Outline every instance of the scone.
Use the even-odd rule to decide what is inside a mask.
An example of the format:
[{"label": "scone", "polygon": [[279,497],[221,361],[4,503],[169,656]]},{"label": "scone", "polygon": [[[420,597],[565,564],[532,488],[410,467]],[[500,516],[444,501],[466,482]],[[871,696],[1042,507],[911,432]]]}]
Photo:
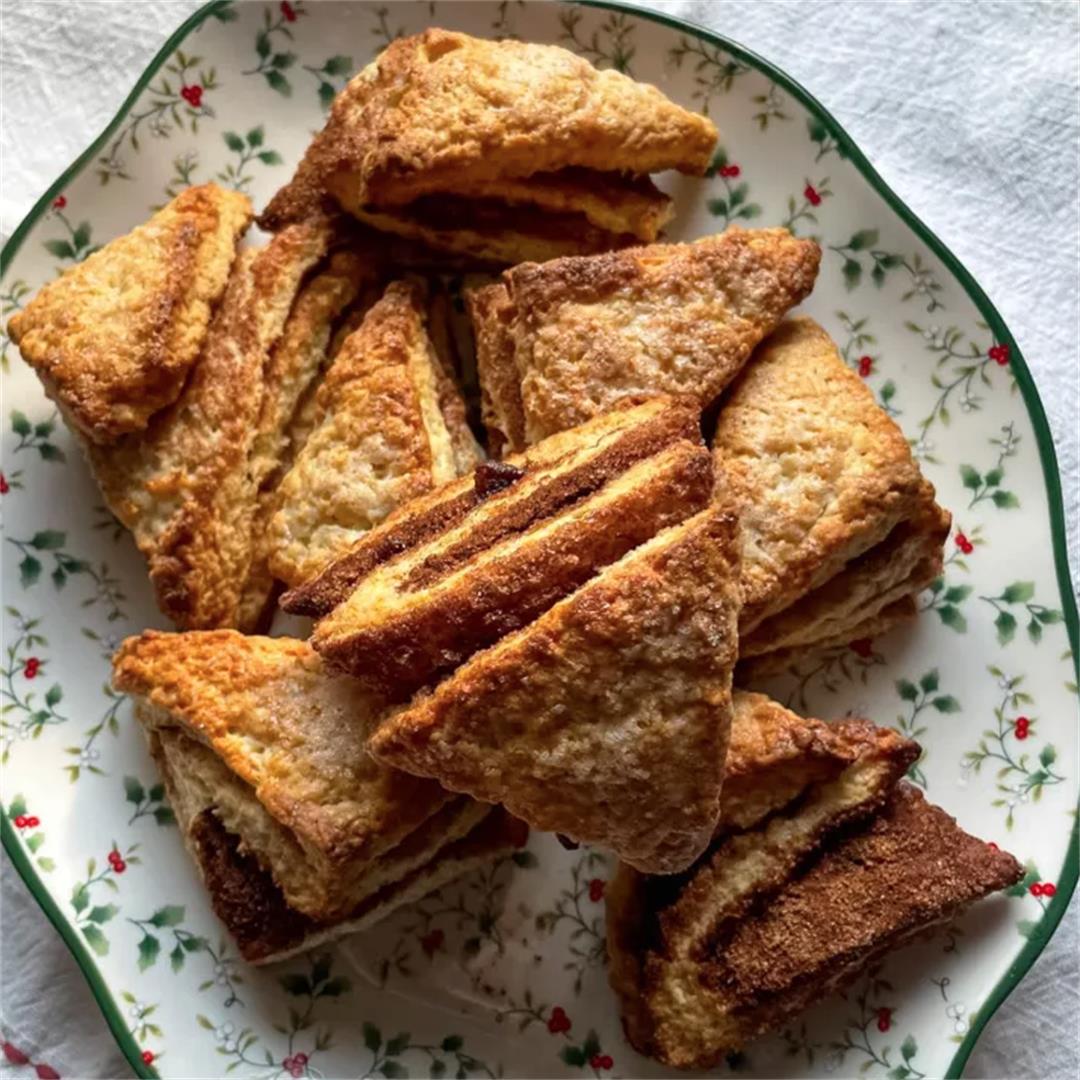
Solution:
[{"label": "scone", "polygon": [[72,427],[91,443],[108,444],[127,434],[144,429],[154,413],[175,401],[204,344],[212,310],[224,291],[239,240],[251,221],[252,211],[248,196],[209,184],[185,190],[141,226],[112,241],[42,288],[24,310],[11,315],[7,332]]},{"label": "scone", "polygon": [[[638,1051],[677,1068],[711,1068],[761,1033],[778,1028],[814,1002],[849,983],[885,953],[955,915],[977,899],[1015,883],[1024,871],[1013,857],[962,832],[951,818],[900,777],[918,753],[918,746],[893,733],[859,722],[833,737],[827,727],[806,736],[805,784],[789,784],[779,800],[769,790],[775,771],[768,740],[753,732],[761,718],[794,734],[802,722],[792,714],[778,721],[779,707],[736,695],[731,747],[744,743],[742,772],[748,793],[756,776],[762,791],[746,801],[757,808],[772,803],[769,816],[748,815],[753,824],[722,831],[710,849],[687,874],[653,878],[621,865],[607,892],[607,927],[611,982],[620,1000],[626,1036]],[[822,776],[820,761],[831,758],[849,763]],[[792,779],[797,771],[797,753],[787,768]]]},{"label": "scone", "polygon": [[648,393],[690,395],[704,408],[717,398],[787,311],[811,293],[821,253],[816,242],[797,238],[785,229],[745,230],[733,227],[724,233],[685,244],[660,244],[591,256],[520,265],[505,273],[501,283],[476,292],[471,298],[485,419],[496,445],[515,451],[603,412],[623,396]]},{"label": "scone", "polygon": [[434,688],[380,722],[368,745],[380,760],[488,802],[496,802],[535,827],[610,848],[631,865],[660,874],[683,870],[707,845],[717,824],[731,713],[731,674],[736,652],[738,546],[735,516],[712,507],[641,544],[533,621],[474,656]]},{"label": "scone", "polygon": [[303,219],[331,199],[358,218],[383,231],[420,240],[431,246],[505,264],[609,248],[653,239],[670,213],[670,200],[653,186],[647,174],[672,168],[700,175],[708,166],[718,133],[708,119],[675,105],[656,89],[614,71],[600,71],[566,49],[511,40],[491,41],[439,28],[391,43],[335,100],[327,125],[310,146],[292,182],[275,196],[259,220],[269,230]]},{"label": "scone", "polygon": [[876,403],[871,392],[845,363],[828,335],[808,317],[790,318],[760,347],[725,396],[714,435],[715,464],[726,473],[729,493],[740,507],[744,544],[740,656],[746,671],[757,673],[782,664],[795,650],[849,642],[892,617],[901,618],[911,610],[908,601],[939,574],[950,516],[934,502],[934,488],[922,475],[900,428]]},{"label": "scone", "polygon": [[382,704],[346,680],[332,678],[306,643],[289,639],[255,637],[224,630],[169,635],[151,631],[127,640],[114,658],[114,686],[136,698],[136,716],[146,731],[184,837],[207,884],[215,908],[249,961],[267,962],[372,923],[410,898],[416,898],[475,864],[523,842],[524,828],[502,813],[376,763],[363,748],[363,737]]},{"label": "scone", "polygon": [[268,528],[269,566],[274,575],[289,586],[299,586],[386,517],[397,506],[472,469],[480,459],[480,451],[468,428],[463,401],[429,337],[426,289],[418,282],[395,282],[367,312],[361,325],[345,339],[315,394],[311,433],[275,493],[276,510]]},{"label": "scone", "polygon": [[240,259],[208,333],[204,349],[177,401],[154,416],[146,429],[105,446],[90,444],[87,456],[110,509],[131,532],[146,558],[160,608],[181,628],[194,629],[237,626],[248,628],[265,607],[265,597],[247,595],[246,583],[253,564],[253,527],[260,486],[251,467],[253,448],[259,478],[269,470],[259,460],[271,449],[281,449],[279,430],[287,422],[284,409],[274,411],[273,424],[259,432],[267,386],[265,374],[272,351],[283,336],[288,318],[307,275],[325,258],[334,233],[328,222],[319,221],[282,230],[263,248],[246,251]]},{"label": "scone", "polygon": [[311,642],[329,662],[399,700],[456,667],[474,653],[526,624],[608,565],[665,527],[685,519],[708,504],[712,482],[711,462],[701,440],[695,408],[665,398],[642,404],[630,403],[500,466],[487,466],[400,509],[309,584],[283,597],[285,610],[320,617]]}]

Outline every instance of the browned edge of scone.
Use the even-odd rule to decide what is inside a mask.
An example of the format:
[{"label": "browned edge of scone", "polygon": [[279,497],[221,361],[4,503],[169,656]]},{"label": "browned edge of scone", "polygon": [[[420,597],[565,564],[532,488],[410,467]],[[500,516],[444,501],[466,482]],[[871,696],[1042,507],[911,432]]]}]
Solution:
[{"label": "browned edge of scone", "polygon": [[[430,869],[429,864],[419,867],[401,880],[386,885],[364,901],[344,919],[334,923],[320,923],[290,908],[269,872],[262,868],[254,856],[240,849],[238,838],[227,830],[211,810],[203,810],[192,822],[188,831],[189,844],[207,888],[215,912],[235,940],[243,958],[251,963],[266,963],[300,949],[308,939],[362,919],[389,903]],[[433,862],[463,858],[490,848],[494,854],[499,847],[516,848],[523,846],[529,833],[526,826],[497,807],[469,833],[438,851]]]}]

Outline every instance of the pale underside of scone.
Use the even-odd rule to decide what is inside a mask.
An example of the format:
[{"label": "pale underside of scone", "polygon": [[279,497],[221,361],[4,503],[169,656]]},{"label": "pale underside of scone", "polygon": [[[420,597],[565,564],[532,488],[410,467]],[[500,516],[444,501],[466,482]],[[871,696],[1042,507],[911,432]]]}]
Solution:
[{"label": "pale underside of scone", "polygon": [[530,825],[610,848],[631,865],[657,873],[683,870],[706,848],[716,825],[731,714],[730,679],[737,650],[738,572],[737,522],[732,514],[713,507],[652,537],[524,627],[471,658],[432,690],[383,720],[368,744],[379,759],[485,801],[500,803]]},{"label": "pale underside of scone", "polygon": [[[346,599],[317,625],[311,641],[324,658],[399,700],[538,615],[597,572],[662,529],[693,514],[708,502],[712,486],[711,463],[696,431],[694,410],[674,403],[640,425],[629,422],[623,429],[605,420],[594,436],[580,428],[577,448],[547,468],[527,468],[507,486],[484,497],[459,522],[370,569]],[[487,480],[480,471],[474,480],[474,495]],[[372,533],[371,546],[377,550],[385,538]]]},{"label": "pale underside of scone", "polygon": [[25,309],[12,315],[7,330],[73,428],[92,443],[107,444],[146,427],[152,415],[176,400],[203,346],[214,305],[223,294],[239,241],[251,220],[252,208],[247,196],[209,184],[186,189],[141,226],[112,241],[42,288]]},{"label": "pale underside of scone", "polygon": [[811,292],[821,254],[816,242],[795,238],[786,230],[731,230],[687,244],[659,244],[604,254],[520,265],[503,274],[504,297],[490,290],[473,308],[478,340],[478,364],[490,381],[484,386],[501,439],[511,451],[600,414],[623,396],[657,393],[693,396],[702,407],[711,403],[737,374],[757,344],[773,330],[787,311]]},{"label": "pale underside of scone", "polygon": [[172,786],[199,806],[210,805],[272,871],[290,905],[315,917],[334,918],[352,909],[356,887],[364,887],[390,852],[456,799],[437,785],[381,766],[364,749],[365,736],[383,706],[351,680],[332,677],[305,641],[244,635],[228,630],[167,634],[151,631],[127,640],[114,658],[114,686],[137,699],[139,718],[150,734],[159,734],[166,749],[175,748],[185,762]]},{"label": "pale underside of scone", "polygon": [[450,480],[475,465],[480,454],[468,431],[461,398],[434,350],[427,328],[427,293],[418,283],[394,282],[367,313],[360,327],[346,338],[315,395],[313,430],[276,492],[277,508],[269,527],[270,570],[287,585],[299,585],[318,572],[324,564],[345,552],[358,538],[386,518],[395,507]]},{"label": "pale underside of scone", "polygon": [[489,451],[495,459],[505,456],[512,449],[525,447],[525,421],[521,398],[519,377],[514,359],[513,324],[515,309],[505,285],[500,282],[470,290],[465,297],[475,337],[476,362],[481,398],[481,417],[487,433]]},{"label": "pale underside of scone", "polygon": [[[933,504],[933,487],[923,478],[902,432],[878,404],[855,372],[848,368],[828,335],[808,317],[790,318],[762,344],[723,399],[714,440],[714,453],[740,508],[744,539],[742,633],[755,651],[840,633],[845,621],[850,625],[858,603],[876,597],[879,609],[895,599],[893,571],[909,565],[913,590],[932,577],[948,516]],[[805,598],[808,606],[790,621],[766,622]],[[882,544],[897,557],[897,567],[890,567],[867,552]],[[839,584],[815,597],[813,592],[836,577]]]},{"label": "pale underside of scone", "polygon": [[[337,96],[326,126],[311,144],[293,180],[273,198],[259,222],[271,230],[304,218],[323,204],[330,181],[346,191],[350,206],[397,208],[436,193],[486,197],[495,192],[509,201],[528,201],[554,212],[569,205],[605,228],[632,220],[647,223],[656,212],[656,197],[614,179],[620,173],[638,176],[673,168],[700,175],[709,164],[718,133],[710,121],[669,101],[660,91],[613,71],[597,71],[587,61],[562,48],[506,40],[495,42],[445,30],[433,29],[392,43]],[[567,169],[601,173],[605,178],[582,183],[578,172],[563,175],[538,195],[535,174],[558,174]]]},{"label": "pale underside of scone", "polygon": [[154,417],[145,431],[130,435],[107,447],[88,445],[88,458],[111,511],[133,532],[137,545],[146,557],[161,610],[183,629],[239,626],[242,612],[262,606],[245,593],[254,552],[252,535],[258,502],[258,486],[250,468],[252,449],[261,433],[264,446],[281,446],[274,432],[258,427],[266,395],[265,369],[272,350],[281,338],[301,284],[326,253],[333,234],[326,221],[292,227],[277,234],[265,248],[243,253],[210,328],[205,348],[179,399]]},{"label": "pale underside of scone", "polygon": [[[902,782],[868,823],[850,826],[820,843],[805,828],[792,829],[795,818],[774,820],[766,837],[744,834],[721,845],[701,878],[694,877],[671,907],[654,908],[649,884],[621,870],[609,891],[609,939],[613,955],[612,980],[623,997],[626,1032],[636,1048],[678,1068],[708,1068],[761,1033],[777,1028],[817,1000],[846,985],[885,954],[955,916],[972,902],[1016,882],[1024,871],[1012,856],[965,834],[943,810],[926,802],[920,790]],[[803,863],[771,866],[759,853],[765,843],[803,852]]]}]

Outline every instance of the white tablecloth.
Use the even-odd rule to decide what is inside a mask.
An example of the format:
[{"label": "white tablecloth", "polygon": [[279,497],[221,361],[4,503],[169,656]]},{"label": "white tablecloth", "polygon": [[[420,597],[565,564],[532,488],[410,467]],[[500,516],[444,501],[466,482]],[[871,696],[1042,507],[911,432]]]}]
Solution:
[{"label": "white tablecloth", "polygon": [[[795,3],[733,2],[668,2],[654,5],[720,31],[778,63],[825,103],[895,189],[974,273],[1008,322],[1035,374],[1055,435],[1065,489],[1073,572],[1077,576],[1078,488],[1078,321],[1080,216],[1077,201],[1079,7],[1073,2]],[[2,89],[0,231],[9,235],[43,190],[106,124],[163,39],[197,4],[193,2],[2,2]],[[15,1076],[51,1075],[102,1077],[130,1076],[74,963],[5,860],[3,864],[0,1022],[4,1039],[30,1058],[22,1067],[0,1059],[0,1070]],[[967,1076],[1075,1078],[1080,1074],[1080,967],[1075,901],[1054,941],[988,1027],[968,1066]]]}]

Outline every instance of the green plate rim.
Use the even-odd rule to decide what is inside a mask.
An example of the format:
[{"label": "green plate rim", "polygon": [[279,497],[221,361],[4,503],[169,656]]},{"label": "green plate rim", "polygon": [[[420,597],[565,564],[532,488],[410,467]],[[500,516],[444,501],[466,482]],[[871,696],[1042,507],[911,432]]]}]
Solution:
[{"label": "green plate rim", "polygon": [[[1076,675],[1080,681],[1080,623],[1069,569],[1061,481],[1052,435],[1033,377],[1015,339],[986,293],[952,252],[889,187],[849,135],[818,100],[791,77],[757,53],[724,36],[692,22],[618,0],[576,0],[581,5],[630,14],[704,40],[762,72],[824,123],[850,163],[954,276],[988,324],[996,340],[1009,346],[1011,367],[1035,433],[1047,495],[1056,573]],[[147,1066],[93,957],[38,875],[5,815],[0,820],[0,839],[18,873],[75,958],[119,1046],[138,1077],[157,1078],[157,1072]],[[992,1015],[1020,981],[1052,937],[1065,912],[1080,875],[1080,820],[1074,820],[1067,856],[1059,874],[1057,892],[1035,930],[1004,975],[992,989],[944,1074],[947,1079],[960,1077],[973,1048]],[[232,0],[212,0],[187,18],[160,48],[106,128],[50,186],[18,226],[0,253],[0,277],[6,273],[24,238],[66,184],[92,158],[121,123],[136,99],[176,48],[213,13],[229,6]]]}]

